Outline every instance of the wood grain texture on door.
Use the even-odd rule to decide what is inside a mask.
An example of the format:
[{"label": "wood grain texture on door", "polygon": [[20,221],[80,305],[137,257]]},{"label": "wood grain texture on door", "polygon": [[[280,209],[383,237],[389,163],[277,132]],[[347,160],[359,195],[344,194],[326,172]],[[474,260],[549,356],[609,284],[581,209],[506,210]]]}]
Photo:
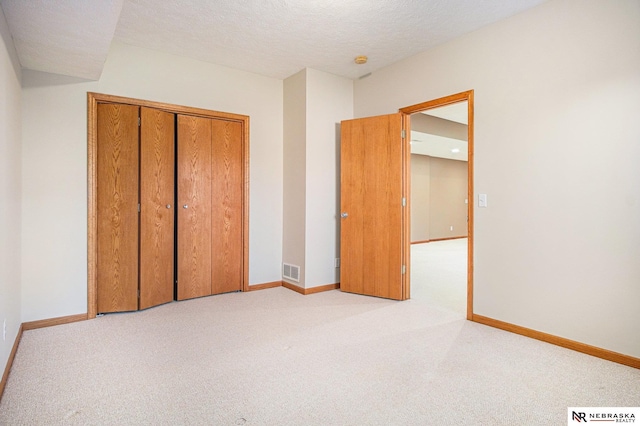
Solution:
[{"label": "wood grain texture on door", "polygon": [[243,260],[243,149],[243,134],[242,123],[220,120],[211,120],[212,124],[212,281],[212,294],[238,291],[242,290]]},{"label": "wood grain texture on door", "polygon": [[[235,284],[230,288],[224,286],[235,281],[236,265],[241,269],[241,290],[248,291],[249,143],[249,116],[97,93],[87,92],[87,182],[88,188],[87,219],[87,318],[93,318],[100,312],[143,309],[166,300],[161,291],[150,290],[150,301],[146,302],[146,281],[166,281],[163,277],[171,267],[171,259],[164,262],[171,243],[162,249],[165,231],[170,228],[170,216],[162,214],[162,207],[173,212],[174,289],[178,280],[178,298],[184,299],[212,294],[212,263],[218,262],[216,274],[224,284],[216,287],[216,292],[235,291]],[[167,153],[160,152],[159,143],[165,128],[161,111],[174,115],[174,201],[170,210],[165,208],[164,191],[170,192],[170,184],[165,180],[171,173],[166,166],[171,162]],[[222,123],[215,140],[224,141],[216,149],[222,152],[222,166],[217,166],[216,189],[212,185],[212,119]],[[140,136],[149,132],[153,134],[151,151],[140,146]],[[152,119],[140,118],[145,123],[138,124],[138,117],[147,115],[139,108],[157,110],[159,114]],[[222,212],[222,216],[214,222],[212,200],[214,196],[220,200],[215,209]],[[240,232],[235,221],[238,199],[240,207]],[[236,147],[241,149],[240,170],[236,168]],[[233,247],[236,234],[241,238],[238,251]],[[214,255],[211,245],[214,238],[220,246]],[[139,142],[133,150],[125,139]],[[236,187],[237,193],[225,193],[226,188]],[[177,136],[180,131],[186,144],[180,144]],[[138,165],[135,171],[127,168],[129,164]],[[122,305],[119,300],[130,300],[130,305]],[[149,261],[144,256],[150,249],[152,254]],[[182,126],[179,131],[177,122],[179,114]],[[98,138],[108,144],[99,147]],[[223,231],[213,231],[214,223],[219,227]],[[134,112],[126,120],[126,111]],[[144,213],[138,214],[138,202]],[[129,287],[122,287],[123,282],[131,283]],[[231,144],[238,137],[238,145]],[[232,258],[238,252],[239,259]]]},{"label": "wood grain texture on door", "polygon": [[211,120],[206,118],[182,115],[178,115],[178,174],[178,206],[178,243],[177,294],[179,300],[211,295],[211,228],[212,224],[211,211],[211,130]]},{"label": "wood grain texture on door", "polygon": [[341,125],[341,212],[348,216],[341,218],[341,275],[340,286],[343,291],[399,300],[403,299],[402,264],[402,241],[403,223],[402,219],[403,157],[401,133],[402,129],[402,118],[401,113],[383,116],[344,121]]},{"label": "wood grain texture on door", "polygon": [[138,122],[139,110],[137,106],[114,104],[99,104],[97,110],[97,178],[99,183],[97,193],[97,313],[103,313],[138,310],[138,214],[139,192],[138,179],[139,167]]},{"label": "wood grain texture on door", "polygon": [[172,301],[174,296],[174,215],[175,147],[174,114],[155,109],[141,107],[140,152],[140,196],[141,202],[140,225],[140,295],[139,308],[143,309]]}]

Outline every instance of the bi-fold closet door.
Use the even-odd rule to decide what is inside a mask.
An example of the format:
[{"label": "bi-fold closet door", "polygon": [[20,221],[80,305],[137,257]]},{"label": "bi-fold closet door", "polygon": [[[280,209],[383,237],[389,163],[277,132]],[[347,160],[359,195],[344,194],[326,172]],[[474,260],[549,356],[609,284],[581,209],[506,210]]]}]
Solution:
[{"label": "bi-fold closet door", "polygon": [[98,179],[97,194],[97,283],[98,313],[105,313],[143,309],[171,301],[174,295],[174,222],[175,142],[174,115],[163,111],[131,105],[117,104],[98,104],[98,114],[97,175]]},{"label": "bi-fold closet door", "polygon": [[139,310],[171,301],[241,290],[243,273],[242,170],[242,124],[237,122],[170,113],[158,109],[115,103],[99,103],[97,110],[97,313]]},{"label": "bi-fold closet door", "polygon": [[242,124],[237,122],[185,115],[178,115],[178,174],[178,194],[177,299],[180,300],[241,290],[243,273],[242,170],[243,161],[242,140]]}]

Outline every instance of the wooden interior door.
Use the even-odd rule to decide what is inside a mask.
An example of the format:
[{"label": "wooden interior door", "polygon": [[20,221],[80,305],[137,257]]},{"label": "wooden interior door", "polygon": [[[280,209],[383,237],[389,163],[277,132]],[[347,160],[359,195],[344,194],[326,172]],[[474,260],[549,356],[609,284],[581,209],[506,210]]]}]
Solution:
[{"label": "wooden interior door", "polygon": [[212,233],[212,294],[216,294],[242,290],[243,277],[243,178],[243,129],[241,123],[222,120],[211,120],[212,130]]},{"label": "wooden interior door", "polygon": [[140,146],[140,202],[141,206],[140,221],[140,293],[139,308],[144,309],[172,301],[174,297],[174,221],[175,143],[174,114],[155,109],[142,107],[141,111]]},{"label": "wooden interior door", "polygon": [[97,177],[99,184],[97,190],[97,313],[129,311],[138,310],[138,248],[139,158],[138,127],[139,107],[119,104],[98,104],[97,109]]},{"label": "wooden interior door", "polygon": [[212,258],[211,243],[212,216],[211,211],[211,187],[212,127],[210,119],[185,115],[178,115],[178,140],[177,149],[178,219],[177,242],[178,251],[177,284],[177,299],[181,300],[209,295],[212,291],[211,284],[211,262]]},{"label": "wooden interior door", "polygon": [[343,121],[341,127],[341,271],[340,287],[342,291],[399,300],[403,300],[403,257],[403,171],[402,114],[393,114],[382,116]]}]

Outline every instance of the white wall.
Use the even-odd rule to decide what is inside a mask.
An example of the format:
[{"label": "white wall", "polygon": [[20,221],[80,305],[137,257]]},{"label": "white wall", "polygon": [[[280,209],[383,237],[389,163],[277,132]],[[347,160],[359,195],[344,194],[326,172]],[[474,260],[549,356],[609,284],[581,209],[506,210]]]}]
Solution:
[{"label": "white wall", "polygon": [[25,70],[23,77],[23,149],[22,176],[23,180],[22,275],[22,321],[28,321],[82,313],[86,312],[87,235],[87,177],[86,92],[91,91],[241,114],[250,115],[250,284],[257,284],[281,280],[282,232],[282,121],[282,81],[198,61],[114,43],[99,81],[93,82]]},{"label": "white wall", "polygon": [[305,284],[305,261],[306,257],[305,246],[306,186],[306,80],[307,70],[303,70],[284,80],[284,148],[283,157],[284,179],[283,240],[283,262],[300,267],[299,282],[291,282],[304,288]]},{"label": "white wall", "polygon": [[21,141],[20,127],[21,119],[21,74],[18,60],[2,9],[0,9],[0,205],[0,333],[6,319],[6,339],[0,334],[0,375],[3,373],[21,323],[20,257],[21,201],[21,173],[20,169]]},{"label": "white wall", "polygon": [[339,170],[339,136],[339,122],[353,118],[353,80],[312,69],[307,69],[307,82],[306,177],[306,288],[339,283],[339,271],[334,264],[335,258],[339,256]]},{"label": "white wall", "polygon": [[430,239],[429,224],[430,191],[431,187],[430,179],[431,169],[430,171],[431,157],[418,154],[411,154],[411,206],[411,242],[426,241]]},{"label": "white wall", "polygon": [[339,221],[338,217],[339,201],[339,122],[353,117],[353,80],[308,68],[286,79],[284,83],[284,177],[284,261],[300,266],[300,282],[294,283],[303,289],[339,283],[339,269],[335,267],[335,258],[339,256]]},{"label": "white wall", "polygon": [[430,168],[429,219],[429,239],[464,237],[468,235],[467,223],[468,205],[464,202],[468,195],[468,163],[465,161],[453,160],[445,158],[431,157],[430,162]]},{"label": "white wall", "polygon": [[488,209],[475,209],[474,313],[640,358],[640,176],[640,119],[640,3],[636,0],[552,0],[533,9],[386,68],[355,84],[355,115],[359,117],[394,112],[399,108],[470,89],[475,90],[475,192],[488,194]]}]

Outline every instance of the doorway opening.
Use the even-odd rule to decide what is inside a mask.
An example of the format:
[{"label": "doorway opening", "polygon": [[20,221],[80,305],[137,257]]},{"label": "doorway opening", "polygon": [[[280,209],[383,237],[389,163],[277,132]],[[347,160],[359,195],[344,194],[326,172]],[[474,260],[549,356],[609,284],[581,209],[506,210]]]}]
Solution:
[{"label": "doorway opening", "polygon": [[468,91],[400,109],[401,113],[405,114],[411,154],[407,166],[410,183],[409,198],[411,230],[407,237],[411,243],[411,257],[412,297],[420,295],[448,309],[466,313],[466,318],[471,320],[473,312],[473,91]]}]

